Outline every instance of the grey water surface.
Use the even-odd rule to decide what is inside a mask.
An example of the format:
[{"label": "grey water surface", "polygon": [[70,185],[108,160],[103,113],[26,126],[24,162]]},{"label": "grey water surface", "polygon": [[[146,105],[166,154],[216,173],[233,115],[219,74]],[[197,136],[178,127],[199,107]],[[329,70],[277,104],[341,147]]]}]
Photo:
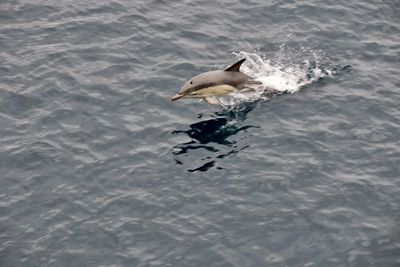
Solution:
[{"label": "grey water surface", "polygon": [[[400,266],[400,3],[396,1],[363,0],[331,1],[248,0],[244,1],[164,1],[76,0],[56,1],[34,0],[1,0],[0,5],[0,266],[10,267],[27,266],[285,266]],[[256,53],[267,60],[284,56],[286,66],[309,57],[304,49],[325,55],[322,64],[349,67],[337,75],[314,82],[294,94],[284,94],[267,101],[248,103],[232,111],[190,100],[168,101],[187,79],[201,72],[225,67],[234,62],[233,52],[246,51]],[[282,46],[297,53],[282,55]]]}]

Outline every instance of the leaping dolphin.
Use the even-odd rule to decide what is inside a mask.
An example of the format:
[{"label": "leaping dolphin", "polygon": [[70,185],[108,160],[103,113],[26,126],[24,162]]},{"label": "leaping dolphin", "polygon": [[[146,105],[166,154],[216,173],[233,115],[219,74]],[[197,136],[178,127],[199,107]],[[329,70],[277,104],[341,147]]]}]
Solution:
[{"label": "leaping dolphin", "polygon": [[188,98],[201,98],[211,104],[222,104],[215,96],[224,96],[233,93],[243,91],[252,85],[261,84],[261,82],[255,80],[251,77],[241,72],[240,71],[240,67],[246,59],[244,58],[224,70],[218,70],[206,72],[198,75],[194,77],[185,83],[177,94],[171,98],[171,102],[185,97]]}]

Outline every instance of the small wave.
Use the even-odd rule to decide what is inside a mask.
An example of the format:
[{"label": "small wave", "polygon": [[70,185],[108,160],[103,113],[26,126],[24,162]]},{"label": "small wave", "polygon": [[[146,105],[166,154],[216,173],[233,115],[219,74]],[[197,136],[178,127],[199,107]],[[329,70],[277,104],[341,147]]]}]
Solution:
[{"label": "small wave", "polygon": [[[260,100],[268,100],[274,95],[278,95],[284,93],[295,93],[305,86],[309,85],[325,77],[332,77],[338,74],[339,67],[324,67],[322,63],[324,61],[322,53],[318,52],[313,52],[309,50],[306,54],[303,50],[296,53],[292,50],[288,51],[282,46],[276,57],[272,59],[268,59],[258,53],[241,51],[233,53],[236,59],[245,58],[247,59],[241,70],[245,73],[253,77],[263,84],[253,87],[254,90],[233,94],[228,97],[222,97],[219,99],[224,105],[231,106],[236,106],[248,102],[252,102]],[[302,55],[304,53],[304,59],[299,61]]]}]

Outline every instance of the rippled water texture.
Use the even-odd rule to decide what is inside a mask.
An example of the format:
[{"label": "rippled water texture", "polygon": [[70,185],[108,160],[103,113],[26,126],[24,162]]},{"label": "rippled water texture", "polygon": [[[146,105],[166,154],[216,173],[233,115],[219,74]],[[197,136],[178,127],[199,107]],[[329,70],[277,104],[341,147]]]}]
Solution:
[{"label": "rippled water texture", "polygon": [[[399,1],[255,1],[137,1],[85,0],[81,1],[1,0],[0,8],[0,266],[239,266],[379,266],[392,267],[400,265],[400,108],[400,15]],[[229,111],[190,99],[168,101],[186,80],[202,72],[226,67],[241,57],[247,58],[243,71],[261,80],[264,86],[279,90],[283,94],[267,97],[259,90],[256,94],[223,99],[235,108]]]}]

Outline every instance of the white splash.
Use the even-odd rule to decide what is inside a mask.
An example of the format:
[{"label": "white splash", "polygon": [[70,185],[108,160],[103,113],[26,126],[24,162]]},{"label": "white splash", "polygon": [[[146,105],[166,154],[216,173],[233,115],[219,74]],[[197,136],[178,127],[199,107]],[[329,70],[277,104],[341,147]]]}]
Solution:
[{"label": "white splash", "polygon": [[267,59],[261,56],[257,53],[252,53],[241,51],[234,54],[237,59],[246,58],[246,62],[241,66],[241,71],[253,77],[258,81],[263,83],[254,87],[255,90],[246,91],[246,92],[233,94],[229,97],[222,97],[219,99],[224,105],[233,106],[247,102],[251,102],[259,100],[268,100],[272,94],[293,93],[298,92],[301,88],[314,82],[324,77],[335,75],[335,70],[328,70],[320,66],[319,63],[321,56],[317,53],[307,55],[309,59],[299,60],[299,54],[292,51],[288,51],[282,48],[278,56],[274,59]]}]

